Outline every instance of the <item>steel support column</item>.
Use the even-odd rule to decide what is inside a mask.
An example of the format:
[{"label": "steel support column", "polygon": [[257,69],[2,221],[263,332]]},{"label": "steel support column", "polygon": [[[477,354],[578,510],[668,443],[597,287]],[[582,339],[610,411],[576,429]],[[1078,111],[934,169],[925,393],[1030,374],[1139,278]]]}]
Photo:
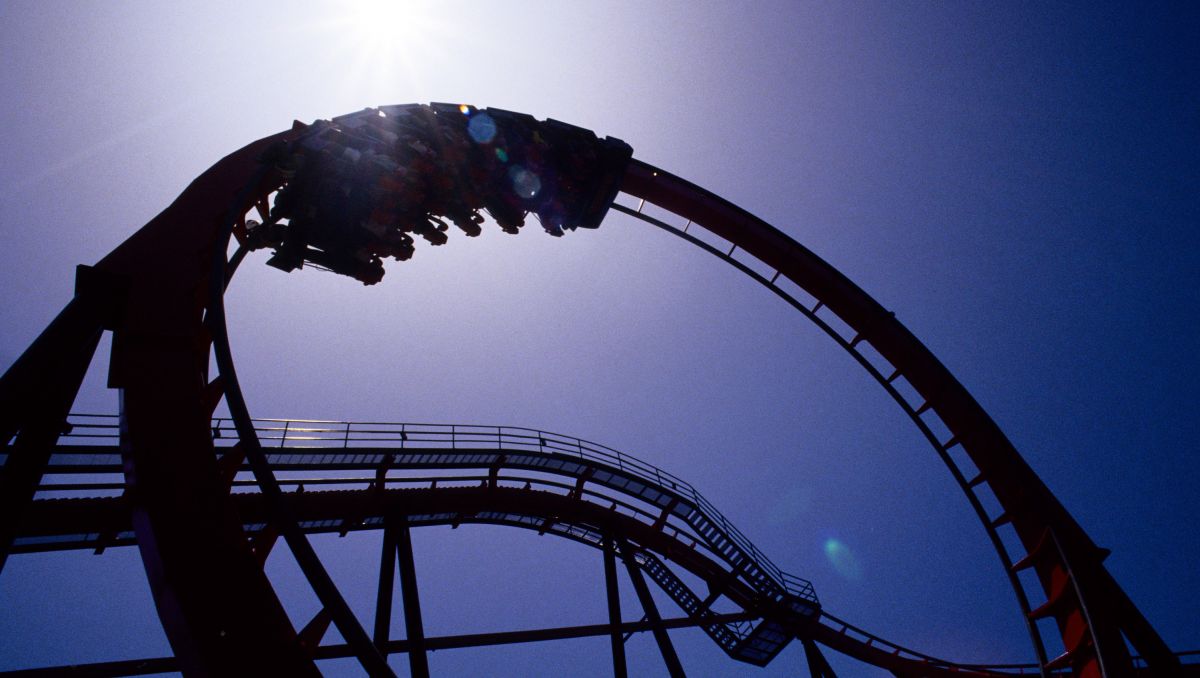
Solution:
[{"label": "steel support column", "polygon": [[389,638],[393,596],[393,586],[396,568],[397,547],[395,529],[389,522],[385,521],[382,537],[382,546],[379,581],[377,593],[376,613],[373,639],[376,646],[382,651]]},{"label": "steel support column", "polygon": [[401,587],[403,599],[406,628],[406,636],[410,647],[409,654],[411,675],[415,678],[428,678],[429,672],[419,599],[419,595],[415,572],[410,533],[407,517],[400,517],[395,527],[396,541],[399,555]]},{"label": "steel support column", "polygon": [[609,622],[611,626],[610,637],[611,649],[613,658],[614,678],[627,678],[627,666],[621,627],[621,616],[618,584],[615,560],[615,548],[613,540],[610,536],[605,541],[603,552]]},{"label": "steel support column", "polygon": [[648,620],[652,625],[652,631],[670,675],[674,678],[685,678],[686,675],[671,642],[667,631],[640,570],[634,559],[634,554],[626,541],[622,539],[619,543],[620,550],[634,587]]},{"label": "steel support column", "polygon": [[287,132],[252,143],[224,158],[195,179],[172,204],[94,266],[80,291],[93,285],[114,291],[108,309],[98,308],[104,326],[114,330],[108,385],[121,390],[121,447],[134,529],[158,612],[184,672],[193,675],[235,675],[262,674],[319,675],[299,644],[292,624],[245,540],[245,535],[215,461],[210,426],[212,391],[207,388],[208,334],[203,325],[203,297],[215,252],[214,241],[232,199],[260,167],[259,156],[274,143],[295,133]]},{"label": "steel support column", "polygon": [[159,616],[185,675],[219,675],[280,673],[299,676],[320,674],[301,648],[292,625],[246,541],[241,522],[218,469],[209,431],[209,413],[204,406],[204,384],[198,365],[198,353],[190,337],[129,337],[118,332],[114,338],[114,353],[132,343],[154,349],[134,352],[120,359],[126,366],[121,384],[121,448],[132,511],[132,522]]}]

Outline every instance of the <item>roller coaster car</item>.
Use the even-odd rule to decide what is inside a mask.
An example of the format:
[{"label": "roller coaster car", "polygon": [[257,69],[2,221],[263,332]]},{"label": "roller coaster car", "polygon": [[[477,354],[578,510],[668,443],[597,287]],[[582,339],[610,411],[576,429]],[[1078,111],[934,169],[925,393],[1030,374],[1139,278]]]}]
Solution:
[{"label": "roller coaster car", "polygon": [[[402,261],[412,257],[412,233],[436,245],[445,243],[448,220],[470,235],[478,235],[482,209],[486,209],[506,232],[517,233],[528,211],[536,214],[547,232],[557,236],[565,229],[597,228],[616,195],[633,149],[613,137],[599,140],[591,131],[552,120],[541,122],[527,115],[496,109],[479,110],[464,106],[436,104],[370,110],[311,125],[311,132],[293,145],[288,182],[278,193],[263,238],[256,239],[256,246],[272,246],[275,251],[268,264],[286,271],[302,268],[305,261],[372,285],[383,277],[381,260],[390,256]],[[473,139],[469,131],[470,117],[485,114],[495,123],[496,135],[486,140]]]},{"label": "roller coaster car", "polygon": [[500,109],[489,108],[484,111],[494,120],[508,143],[503,149],[510,163],[521,165],[538,176],[542,187],[535,195],[517,200],[522,208],[537,215],[547,231],[554,235],[561,235],[563,229],[573,230],[578,227],[597,228],[611,205],[618,191],[626,166],[632,155],[632,148],[623,141],[610,137],[600,140],[592,131],[552,119],[540,122],[531,116]]},{"label": "roller coaster car", "polygon": [[[632,156],[631,145],[610,136],[600,141],[591,131],[548,118],[542,126],[552,138],[551,143],[557,150],[561,169],[570,168],[570,172],[562,171],[560,175],[573,198],[570,214],[565,215],[568,228],[582,227],[592,229],[598,228],[618,193],[625,169]],[[586,159],[586,166],[580,163]]]}]

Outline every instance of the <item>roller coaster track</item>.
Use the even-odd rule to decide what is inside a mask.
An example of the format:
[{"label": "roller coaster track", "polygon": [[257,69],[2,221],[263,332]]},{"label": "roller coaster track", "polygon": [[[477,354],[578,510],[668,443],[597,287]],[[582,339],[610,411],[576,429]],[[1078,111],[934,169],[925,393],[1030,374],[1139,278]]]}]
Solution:
[{"label": "roller coaster track", "polygon": [[[629,544],[627,555],[733,658],[764,666],[795,636],[813,637],[849,656],[887,666],[900,675],[1017,675],[1036,670],[1036,665],[990,666],[956,664],[898,646],[846,623],[821,609],[810,583],[781,571],[691,485],[664,470],[597,443],[539,430],[500,426],[363,423],[304,420],[254,420],[273,474],[282,475],[301,528],[306,534],[381,529],[388,516],[403,512],[409,526],[495,524],[529,529],[605,549],[607,535],[618,535]],[[124,491],[116,415],[71,415],[71,428],[51,453],[47,472],[60,482],[42,484],[23,533],[14,542],[13,553],[74,549],[102,550],[137,544]],[[229,420],[214,419],[211,430],[249,540],[261,544],[272,539],[262,495],[233,444],[236,438]],[[712,609],[720,596],[739,607],[749,621],[704,624],[721,616]],[[701,597],[662,561],[670,560],[707,582],[709,593]],[[163,667],[158,659],[143,666]]]},{"label": "roller coaster track", "polygon": [[[274,476],[308,453],[290,444],[292,423],[284,421],[280,444],[294,462],[283,462],[267,427],[252,419],[239,386],[225,327],[223,291],[247,249],[228,254],[231,237],[246,245],[250,212],[269,219],[273,194],[287,182],[287,172],[259,160],[307,133],[301,125],[256,142],[224,158],[194,181],[174,203],[94,267],[80,267],[75,298],[0,380],[0,431],[7,446],[0,498],[0,559],[21,550],[53,547],[27,531],[27,523],[59,510],[82,526],[90,514],[116,516],[90,537],[59,539],[57,548],[138,543],[178,667],[197,674],[242,671],[311,675],[320,632],[333,622],[368,674],[391,675],[384,656],[396,646],[385,629],[370,638],[344,601],[305,536],[312,531],[363,529],[377,519],[404,559],[409,522],[419,493],[451,523],[496,514],[494,522],[532,528],[592,544],[625,561],[672,674],[681,674],[661,621],[639,582],[644,571],[690,616],[732,656],[763,664],[793,635],[804,642],[814,674],[833,675],[813,641],[903,675],[1026,673],[1101,676],[1194,674],[1164,643],[1102,565],[1105,555],[1050,492],[982,408],[934,356],[889,312],[827,263],[762,220],[700,187],[635,159],[626,166],[614,209],[668,231],[718,256],[773,291],[825,331],[883,386],[922,432],[966,496],[994,546],[1022,611],[1038,661],[1036,666],[980,667],[939,661],[875,637],[824,613],[807,583],[779,570],[684,482],[601,446],[575,440],[577,457],[524,429],[477,430],[490,446],[461,449],[456,425],[434,450],[412,451],[404,434],[396,451],[353,451],[370,469],[345,461],[321,470],[375,471],[371,488],[297,493]],[[114,331],[110,385],[123,391],[120,446],[100,451],[59,446],[59,436],[102,330]],[[297,635],[262,571],[260,551],[282,535],[325,609]],[[36,494],[61,491],[41,480],[56,463],[82,453],[103,455],[110,470],[118,452],[125,477],[121,497],[34,499]],[[396,461],[409,470],[488,469],[476,488],[401,488],[388,475]],[[703,600],[672,575],[655,553],[702,576],[712,589]],[[759,624],[708,616],[714,593],[739,603]],[[414,674],[426,674],[418,610],[406,643]],[[408,107],[387,107],[336,118],[332,124],[353,127]],[[1052,620],[1064,651],[1048,657],[1039,620]],[[232,436],[210,416],[222,397],[231,413]],[[542,479],[539,472],[576,479],[572,490]],[[233,584],[205,582],[204,572],[228,571]],[[363,482],[352,477],[307,480],[312,485]],[[400,527],[374,510],[395,504]],[[612,503],[602,517],[597,511],[598,487]],[[255,480],[232,479],[244,462]],[[623,623],[612,617],[606,631],[616,637]],[[1030,588],[1018,574],[1028,569],[1038,584]],[[345,427],[342,455],[349,455],[350,424]],[[614,670],[625,671],[614,642]],[[211,349],[219,375],[207,374]],[[250,483],[254,492],[229,491]]]},{"label": "roller coaster track", "polygon": [[[614,208],[682,238],[724,260],[780,296],[818,326],[855,359],[898,403],[944,462],[980,520],[1011,582],[1044,673],[1068,667],[1080,675],[1122,675],[1131,663],[1123,636],[1166,675],[1182,670],[1178,660],[1101,564],[1109,552],[1096,546],[1024,460],[981,406],[920,341],[883,307],[825,261],[762,220],[710,192],[662,170],[635,160],[627,172],[623,190],[638,201],[635,206],[616,204]],[[1065,650],[1048,659],[1037,620],[1054,618]],[[1000,529],[1012,529],[1024,551],[1013,555],[1000,535]],[[1030,567],[1036,574],[1042,590],[1030,592],[1017,574]],[[676,224],[643,213],[647,202],[674,216]],[[989,497],[999,510],[989,514],[983,499]],[[949,431],[947,438],[937,438],[935,430]]]},{"label": "roller coaster track", "polygon": [[[273,473],[279,474],[306,535],[381,529],[388,516],[403,511],[410,526],[493,524],[535,530],[604,550],[607,534],[619,534],[631,544],[630,556],[730,657],[763,666],[797,634],[815,638],[849,656],[887,666],[900,675],[1026,675],[1038,673],[1037,664],[983,665],[952,663],[894,644],[839,619],[821,608],[810,583],[780,570],[690,484],[664,470],[597,443],[535,429],[495,426],[263,419],[254,422]],[[47,471],[57,482],[43,482],[23,531],[14,542],[13,554],[82,549],[102,552],[108,548],[136,545],[122,474],[116,415],[75,415],[51,454]],[[260,545],[273,539],[259,487],[234,447],[236,437],[229,419],[212,420],[214,446],[228,475],[247,538]],[[659,555],[706,581],[710,592],[702,598],[667,567]],[[716,594],[741,608],[739,621],[703,624],[732,614],[713,612]],[[110,676],[122,666],[171,671],[177,666],[165,658],[111,665]]]}]

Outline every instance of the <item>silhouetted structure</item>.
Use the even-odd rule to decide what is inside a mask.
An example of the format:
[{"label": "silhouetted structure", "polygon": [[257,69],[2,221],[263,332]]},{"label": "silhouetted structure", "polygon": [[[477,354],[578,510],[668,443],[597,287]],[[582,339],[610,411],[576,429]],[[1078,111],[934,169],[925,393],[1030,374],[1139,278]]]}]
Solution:
[{"label": "silhouetted structure", "polygon": [[[316,675],[315,658],[353,655],[371,675],[390,675],[385,654],[407,651],[414,675],[427,675],[427,650],[602,634],[612,637],[614,673],[626,674],[621,633],[650,629],[673,676],[684,673],[665,630],[699,625],[734,659],[765,665],[793,637],[802,640],[813,675],[832,676],[819,644],[904,676],[1050,674],[1109,676],[1195,673],[1167,647],[1103,567],[1104,555],[1028,467],[988,415],[931,353],[888,312],[832,267],[771,226],[704,189],[631,158],[628,144],[567,125],[498,110],[436,104],[373,109],[270,136],[229,155],[195,180],[173,204],[94,267],[80,267],[75,298],[0,380],[0,426],[6,443],[0,500],[0,554],[136,544],[145,560],[155,602],[176,657],[92,666],[108,676],[171,669],[197,674]],[[892,644],[836,619],[821,607],[809,583],[780,571],[686,483],[663,471],[593,443],[528,429],[394,425],[367,432],[351,424],[252,420],[239,387],[224,323],[223,291],[247,250],[272,248],[271,264],[285,270],[315,264],[371,284],[382,278],[382,258],[411,258],[417,234],[435,245],[446,241],[447,219],[469,235],[478,233],[483,209],[505,230],[517,232],[529,211],[555,236],[577,226],[596,227],[611,206],[708,250],[755,279],[814,321],[859,362],[902,407],[951,471],[994,545],[1027,620],[1038,665],[991,667],[941,661]],[[593,626],[432,638],[424,636],[408,534],[412,526],[464,522],[506,524],[574,539],[603,551],[609,598],[609,621]],[[305,537],[311,532],[381,529],[384,537],[373,636],[354,617]],[[324,606],[298,633],[262,572],[266,555],[281,535]],[[114,332],[110,385],[123,391],[120,422],[67,416],[103,330]],[[622,622],[616,588],[616,557],[623,559],[647,621]],[[393,640],[388,623],[398,557],[407,639]],[[643,579],[648,576],[681,607],[684,618],[663,619]],[[1039,619],[1052,619],[1066,652],[1047,657]],[[89,475],[67,487],[42,482],[46,470]],[[680,217],[681,228],[641,213],[646,201]],[[666,562],[698,575],[709,590],[694,592]],[[279,469],[311,472],[301,487],[275,480]],[[36,499],[38,490],[66,490],[94,496],[71,499]],[[704,229],[732,244],[725,252],[696,237],[693,229]],[[319,645],[328,624],[336,624],[346,645]],[[1037,574],[1038,590],[1028,590],[1016,573],[1028,568]],[[232,419],[213,422],[211,413],[223,397]],[[723,597],[741,611],[717,615],[711,606]],[[640,202],[636,207],[613,204],[618,188]],[[776,283],[789,280],[812,298],[803,301]],[[1012,531],[1022,552],[1011,553],[1001,535]],[[896,388],[902,378],[918,396],[910,401]],[[1000,513],[985,510],[983,492],[995,497]],[[233,480],[243,467],[253,472],[255,481]],[[219,374],[208,375],[210,350]],[[281,449],[263,450],[265,436]],[[231,237],[240,247],[226,258]]]}]

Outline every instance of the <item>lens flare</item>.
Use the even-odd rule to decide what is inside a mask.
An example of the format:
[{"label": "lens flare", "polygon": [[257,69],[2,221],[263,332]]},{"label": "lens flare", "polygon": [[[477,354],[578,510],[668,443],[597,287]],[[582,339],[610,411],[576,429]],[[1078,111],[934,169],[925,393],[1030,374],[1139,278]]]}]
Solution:
[{"label": "lens flare", "polygon": [[836,538],[827,538],[824,544],[824,552],[830,564],[837,573],[848,580],[856,581],[862,578],[862,569],[858,560],[845,544]]},{"label": "lens flare", "polygon": [[477,143],[482,144],[490,143],[496,135],[497,129],[496,124],[486,112],[480,112],[471,117],[468,123],[468,133],[472,139]]},{"label": "lens flare", "polygon": [[541,190],[541,182],[537,175],[518,165],[511,166],[508,173],[514,192],[520,197],[524,199],[530,199],[536,196]]}]

